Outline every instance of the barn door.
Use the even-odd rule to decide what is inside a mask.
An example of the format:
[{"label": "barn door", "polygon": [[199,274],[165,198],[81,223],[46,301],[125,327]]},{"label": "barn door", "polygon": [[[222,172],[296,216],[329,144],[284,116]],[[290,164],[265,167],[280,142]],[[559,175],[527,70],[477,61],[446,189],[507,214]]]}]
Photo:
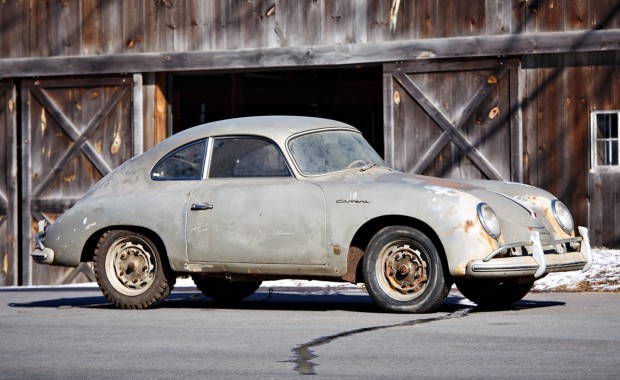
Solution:
[{"label": "barn door", "polygon": [[426,61],[418,63],[384,65],[384,82],[385,156],[389,164],[402,171],[448,178],[474,178],[522,181],[522,146],[520,117],[517,112],[518,62],[493,60],[489,61],[443,62]]},{"label": "barn door", "polygon": [[0,267],[0,286],[7,285],[17,285],[18,278],[17,217],[17,191],[16,164],[17,160],[16,153],[16,95],[13,83],[0,81]]},{"label": "barn door", "polygon": [[103,78],[41,79],[23,81],[21,90],[22,100],[22,231],[23,284],[48,284],[67,283],[76,280],[93,280],[91,269],[84,264],[76,269],[70,269],[33,265],[29,257],[37,221],[44,219],[51,221],[77,202],[84,193],[101,178],[133,155],[135,150],[132,126],[132,95],[133,79],[129,77]]}]

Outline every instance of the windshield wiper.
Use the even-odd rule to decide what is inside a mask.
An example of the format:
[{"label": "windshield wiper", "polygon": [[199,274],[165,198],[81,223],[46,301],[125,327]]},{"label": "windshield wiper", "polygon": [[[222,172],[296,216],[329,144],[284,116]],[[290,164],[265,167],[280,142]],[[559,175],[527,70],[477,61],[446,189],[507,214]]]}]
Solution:
[{"label": "windshield wiper", "polygon": [[376,163],[370,163],[372,164],[368,164],[360,168],[360,172],[363,172],[370,169],[371,168],[377,165]]}]

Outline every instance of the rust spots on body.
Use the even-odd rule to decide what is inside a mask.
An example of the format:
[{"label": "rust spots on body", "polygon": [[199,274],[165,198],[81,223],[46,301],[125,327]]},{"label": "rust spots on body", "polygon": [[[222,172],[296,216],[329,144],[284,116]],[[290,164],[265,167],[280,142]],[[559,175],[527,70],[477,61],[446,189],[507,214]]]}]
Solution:
[{"label": "rust spots on body", "polygon": [[467,220],[465,224],[465,226],[464,230],[466,234],[468,234],[471,228],[474,227],[475,224],[474,221],[471,220]]}]

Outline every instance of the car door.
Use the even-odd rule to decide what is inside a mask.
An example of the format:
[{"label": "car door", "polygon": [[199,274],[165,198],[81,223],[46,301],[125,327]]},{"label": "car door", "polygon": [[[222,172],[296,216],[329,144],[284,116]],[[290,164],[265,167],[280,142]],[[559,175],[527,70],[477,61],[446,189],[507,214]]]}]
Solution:
[{"label": "car door", "polygon": [[211,160],[208,177],[199,184],[190,195],[186,229],[188,260],[198,262],[210,262],[268,264],[319,265],[326,263],[327,251],[325,224],[325,201],[321,188],[310,182],[300,181],[293,177],[280,151],[273,142],[257,137],[214,138],[211,142]]}]

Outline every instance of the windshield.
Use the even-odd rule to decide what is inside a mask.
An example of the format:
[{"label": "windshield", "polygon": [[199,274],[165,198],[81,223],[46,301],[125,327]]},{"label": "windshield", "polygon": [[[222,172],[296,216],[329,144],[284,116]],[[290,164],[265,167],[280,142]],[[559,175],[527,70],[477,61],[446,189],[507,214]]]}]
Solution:
[{"label": "windshield", "polygon": [[318,175],[338,172],[350,169],[354,169],[363,171],[375,166],[387,168],[387,166],[381,158],[366,141],[361,134],[352,131],[336,130],[330,130],[305,134],[290,140],[287,147],[302,173],[306,175]]}]

